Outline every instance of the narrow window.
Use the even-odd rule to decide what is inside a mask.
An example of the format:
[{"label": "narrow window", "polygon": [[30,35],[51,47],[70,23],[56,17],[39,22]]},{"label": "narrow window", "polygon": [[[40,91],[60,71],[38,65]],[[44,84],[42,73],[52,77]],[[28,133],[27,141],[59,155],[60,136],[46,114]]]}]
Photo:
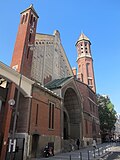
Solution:
[{"label": "narrow window", "polygon": [[54,104],[52,104],[52,129],[54,129]]},{"label": "narrow window", "polygon": [[81,80],[83,83],[83,74],[81,72]]},{"label": "narrow window", "polygon": [[30,21],[31,26],[32,24],[33,14],[32,16],[31,14]]},{"label": "narrow window", "polygon": [[88,85],[92,86],[92,79],[88,79]]},{"label": "narrow window", "polygon": [[51,128],[51,103],[49,103],[49,128]]},{"label": "narrow window", "polygon": [[25,22],[27,21],[28,13],[26,13]]},{"label": "narrow window", "polygon": [[36,114],[36,119],[35,123],[37,126],[38,116],[38,107],[39,105],[37,103]]},{"label": "narrow window", "polygon": [[32,36],[31,32],[29,35],[29,42],[31,42]]},{"label": "narrow window", "polygon": [[90,76],[89,73],[89,63],[86,63],[86,69],[88,78]]},{"label": "narrow window", "polygon": [[55,104],[51,102],[49,104],[49,129],[54,129],[54,110]]},{"label": "narrow window", "polygon": [[21,20],[21,24],[23,24],[25,16],[26,15],[23,15]]},{"label": "narrow window", "polygon": [[32,27],[34,28],[36,24],[35,25],[36,20],[35,22],[35,16],[33,19]]}]

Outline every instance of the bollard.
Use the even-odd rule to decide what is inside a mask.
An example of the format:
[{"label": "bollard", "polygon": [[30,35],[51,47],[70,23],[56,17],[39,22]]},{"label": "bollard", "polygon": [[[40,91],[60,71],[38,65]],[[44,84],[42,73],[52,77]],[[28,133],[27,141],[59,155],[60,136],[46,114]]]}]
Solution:
[{"label": "bollard", "polygon": [[90,160],[90,156],[89,151],[88,149],[88,160]]},{"label": "bollard", "polygon": [[71,158],[71,154],[70,156],[70,160],[73,160]]},{"label": "bollard", "polygon": [[94,159],[95,157],[95,148],[93,151]]},{"label": "bollard", "polygon": [[98,147],[98,156],[100,156],[100,151]]},{"label": "bollard", "polygon": [[106,146],[105,148],[105,153],[106,151]]},{"label": "bollard", "polygon": [[82,153],[80,151],[80,160],[82,160]]},{"label": "bollard", "polygon": [[102,149],[102,155],[103,153],[103,147]]}]

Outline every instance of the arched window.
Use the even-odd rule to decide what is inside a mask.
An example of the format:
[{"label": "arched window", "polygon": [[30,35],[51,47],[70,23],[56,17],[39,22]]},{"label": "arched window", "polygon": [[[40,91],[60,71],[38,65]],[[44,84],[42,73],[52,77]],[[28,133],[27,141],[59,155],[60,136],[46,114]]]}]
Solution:
[{"label": "arched window", "polygon": [[33,16],[34,15],[31,15],[30,19],[30,23],[32,26]]},{"label": "arched window", "polygon": [[91,64],[87,63],[86,64],[86,69],[88,78],[90,76],[89,73],[89,65]]},{"label": "arched window", "polygon": [[24,23],[25,15],[23,15],[21,20],[21,24],[23,24]]},{"label": "arched window", "polygon": [[26,13],[25,19],[25,23],[27,21],[28,13]]},{"label": "arched window", "polygon": [[31,32],[29,35],[29,42],[31,42],[32,36]]}]

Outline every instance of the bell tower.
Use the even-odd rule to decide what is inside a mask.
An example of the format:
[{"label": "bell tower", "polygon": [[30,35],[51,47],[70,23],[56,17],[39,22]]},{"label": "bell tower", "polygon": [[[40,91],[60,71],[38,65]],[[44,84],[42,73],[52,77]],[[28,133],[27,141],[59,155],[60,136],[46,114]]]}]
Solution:
[{"label": "bell tower", "polygon": [[77,59],[78,69],[78,79],[79,79],[84,83],[88,85],[95,93],[96,91],[95,80],[94,76],[93,61],[91,53],[91,51],[90,47],[91,43],[88,37],[86,36],[82,33],[81,34],[79,38],[76,43],[76,46],[78,55]]},{"label": "bell tower", "polygon": [[33,51],[31,50],[30,45],[34,45],[35,39],[36,30],[37,22],[38,18],[39,18],[36,12],[33,7],[33,5],[29,5],[31,6],[27,8],[27,9],[22,12],[21,13],[21,17],[19,26],[17,35],[15,44],[12,58],[11,65],[12,68],[26,76],[26,77],[31,78],[31,67]]}]

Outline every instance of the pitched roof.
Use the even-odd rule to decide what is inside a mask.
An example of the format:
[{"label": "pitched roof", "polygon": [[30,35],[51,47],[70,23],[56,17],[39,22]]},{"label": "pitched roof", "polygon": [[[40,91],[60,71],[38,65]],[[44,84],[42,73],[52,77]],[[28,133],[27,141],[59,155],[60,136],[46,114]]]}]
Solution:
[{"label": "pitched roof", "polygon": [[33,7],[33,5],[32,3],[29,7],[20,13],[21,15],[24,11],[25,12],[30,9],[34,12],[37,17],[39,18],[38,14],[37,13]]},{"label": "pitched roof", "polygon": [[50,82],[45,85],[46,88],[51,89],[59,88],[68,80],[73,76],[68,77],[59,79],[56,79]]}]

